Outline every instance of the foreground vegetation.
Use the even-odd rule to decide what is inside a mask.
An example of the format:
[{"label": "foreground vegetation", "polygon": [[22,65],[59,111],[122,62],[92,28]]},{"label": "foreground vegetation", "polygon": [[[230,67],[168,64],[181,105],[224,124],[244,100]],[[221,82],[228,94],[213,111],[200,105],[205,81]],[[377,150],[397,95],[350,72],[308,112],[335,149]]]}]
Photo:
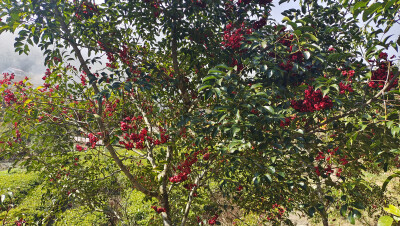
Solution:
[{"label": "foreground vegetation", "polygon": [[[10,170],[0,171],[0,194],[6,195],[6,198],[1,206],[0,217],[0,221],[6,225],[13,225],[17,222],[25,222],[29,225],[40,225],[44,224],[44,219],[54,218],[54,225],[110,225],[114,221],[103,211],[96,211],[87,207],[71,203],[64,211],[59,212],[54,215],[49,215],[50,206],[47,202],[51,201],[46,198],[46,189],[42,184],[43,182],[37,173],[29,173],[25,170],[18,168]],[[121,224],[128,225],[157,225],[160,223],[156,219],[156,215],[151,207],[152,203],[149,201],[144,201],[144,196],[136,191],[127,188],[118,198],[118,203],[119,207],[114,210],[120,211]],[[257,225],[262,224],[262,218],[256,214],[251,212],[246,214],[240,210],[230,211],[229,210],[221,214],[220,220],[223,225]],[[385,215],[389,215],[384,213],[379,204],[383,202],[379,200],[378,203],[362,213],[363,217],[357,221],[357,224],[368,225],[375,225],[379,217]],[[400,207],[400,186],[399,179],[395,179],[389,186],[386,193],[387,197],[384,202],[386,206],[389,203]],[[289,217],[295,225],[298,224],[321,225],[321,219],[317,218],[312,218],[300,213],[291,213]],[[378,174],[364,173],[364,179],[381,188],[383,183],[392,172],[387,172]],[[347,217],[342,216],[337,206],[332,206],[334,210],[331,215],[329,225],[349,225]],[[11,198],[8,192],[12,192]]]}]

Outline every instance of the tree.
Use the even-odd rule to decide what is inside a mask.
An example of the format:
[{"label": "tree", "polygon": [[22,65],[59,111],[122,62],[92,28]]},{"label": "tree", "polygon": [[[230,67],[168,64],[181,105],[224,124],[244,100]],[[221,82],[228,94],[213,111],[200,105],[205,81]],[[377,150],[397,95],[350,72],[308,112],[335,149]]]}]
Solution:
[{"label": "tree", "polygon": [[[91,1],[2,1],[2,31],[18,33],[14,47],[20,53],[29,53],[29,45],[38,45],[46,56],[47,69],[42,87],[34,88],[26,80],[13,84],[11,75],[5,75],[1,89],[5,104],[4,125],[13,125],[1,137],[5,157],[19,154],[26,157],[22,164],[33,170],[39,170],[47,179],[50,190],[58,188],[60,192],[48,194],[59,198],[53,211],[63,211],[72,202],[86,204],[106,211],[104,206],[127,184],[153,200],[155,213],[160,214],[164,225],[193,224],[198,219],[214,225],[224,208],[238,208],[242,211],[260,213],[263,220],[277,222],[286,219],[288,212],[300,210],[312,216],[317,212],[326,226],[332,206],[338,206],[353,224],[361,214],[360,210],[368,210],[381,199],[380,190],[361,179],[362,171],[385,170],[397,164],[399,126],[398,115],[398,69],[385,49],[399,46],[392,41],[377,39],[379,31],[370,33],[358,25],[357,15],[363,10],[363,19],[374,19],[388,29],[398,17],[398,1],[369,6],[337,1],[304,1],[301,10],[292,9],[284,11],[283,25],[275,21],[267,13],[274,8],[271,0],[217,1],[213,0],[131,1],[109,0],[99,6]],[[113,222],[120,214],[115,210],[109,213]],[[103,69],[92,69],[103,62],[108,61]],[[69,63],[76,61],[80,64],[77,69]],[[81,142],[83,136],[88,142]]]}]

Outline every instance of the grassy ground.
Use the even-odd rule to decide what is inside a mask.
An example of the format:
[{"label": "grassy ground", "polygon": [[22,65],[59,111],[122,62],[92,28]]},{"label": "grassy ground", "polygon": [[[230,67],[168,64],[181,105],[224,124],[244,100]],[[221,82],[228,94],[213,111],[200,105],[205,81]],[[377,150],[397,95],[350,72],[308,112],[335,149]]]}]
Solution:
[{"label": "grassy ground", "polygon": [[[40,178],[34,173],[27,173],[21,169],[14,169],[9,172],[6,170],[0,172],[0,195],[12,192],[13,196],[12,202],[9,197],[6,198],[5,203],[0,210],[0,224],[13,225],[15,221],[22,218],[31,224],[39,222],[46,217],[47,210],[41,205],[42,201],[42,196],[45,192],[41,184]],[[154,220],[156,216],[154,212],[151,208],[151,202],[142,202],[143,198],[143,194],[130,190],[124,192],[120,201],[121,206],[120,211],[124,216],[128,216],[124,221],[125,225],[157,225]],[[94,212],[82,206],[75,206],[58,215],[55,225],[108,225],[108,220],[105,214],[101,212]],[[386,193],[392,200],[393,205],[400,206],[400,186],[399,179],[397,178],[390,182]],[[291,214],[291,220],[297,225],[322,225],[314,220],[310,220],[300,214]],[[370,181],[381,186],[385,180],[392,172],[389,172],[379,175],[368,173],[364,175],[365,180]],[[250,214],[239,220],[235,220],[235,225],[260,225],[256,214]],[[350,225],[345,217],[340,216],[339,211],[334,211],[330,216],[329,225]],[[375,225],[378,215],[369,216],[367,212],[363,212],[363,219],[357,221],[355,225]],[[6,210],[9,204],[15,205],[7,212]],[[377,203],[377,206],[388,205],[384,203]]]},{"label": "grassy ground", "polygon": [[[47,210],[42,205],[42,195],[46,193],[41,184],[40,178],[34,173],[26,173],[25,170],[18,169],[14,169],[9,172],[6,170],[0,172],[0,195],[4,194],[7,195],[4,204],[0,208],[0,225],[14,225],[16,220],[23,219],[30,225],[35,225],[43,220],[47,215]],[[154,212],[151,208],[151,202],[142,202],[143,196],[142,194],[132,190],[123,195],[124,199],[121,201],[123,214],[130,217],[125,220],[126,225],[147,225],[154,217]],[[91,211],[83,206],[77,206],[67,210],[59,215],[54,225],[77,225],[81,226],[98,225],[109,225],[108,220],[105,214],[99,211]],[[8,196],[7,192],[12,192],[12,198]],[[8,212],[7,207],[12,207]]]}]

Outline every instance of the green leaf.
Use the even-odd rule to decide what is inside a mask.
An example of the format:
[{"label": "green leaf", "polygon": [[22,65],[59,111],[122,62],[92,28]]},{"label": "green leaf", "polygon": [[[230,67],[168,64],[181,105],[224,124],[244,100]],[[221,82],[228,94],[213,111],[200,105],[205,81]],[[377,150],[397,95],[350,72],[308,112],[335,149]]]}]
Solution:
[{"label": "green leaf", "polygon": [[388,177],[384,182],[382,186],[382,190],[385,191],[388,184],[392,179],[396,177],[400,177],[400,171],[396,172]]},{"label": "green leaf", "polygon": [[352,10],[353,15],[354,13],[357,9],[365,7],[368,3],[370,1],[367,1],[363,0],[365,1],[360,1],[355,4]]},{"label": "green leaf", "polygon": [[353,206],[359,209],[365,209],[365,208],[362,203],[358,202],[354,202],[353,204],[352,202],[352,206]]},{"label": "green leaf", "polygon": [[199,92],[203,90],[211,87],[211,85],[205,85],[201,86],[198,90]]},{"label": "green leaf", "polygon": [[208,76],[204,78],[203,77],[202,81],[205,82],[209,80],[214,80],[218,77],[214,76]]},{"label": "green leaf", "polygon": [[358,210],[354,209],[352,210],[353,216],[356,220],[357,219],[361,218],[361,214]]},{"label": "green leaf", "polygon": [[231,131],[232,129],[232,134],[234,138],[236,135],[240,130],[240,128],[235,126],[233,127],[232,127]]},{"label": "green leaf", "polygon": [[275,167],[271,166],[269,166],[268,169],[269,172],[273,174],[274,174],[276,170],[275,171]]},{"label": "green leaf", "polygon": [[316,210],[315,207],[312,207],[308,209],[308,215],[311,217],[313,217],[315,213]]},{"label": "green leaf", "polygon": [[348,213],[348,220],[351,224],[355,224],[355,219],[352,211]]},{"label": "green leaf", "polygon": [[380,8],[382,8],[383,4],[379,2],[377,2],[375,3],[370,6],[364,11],[363,16],[362,18],[364,22],[370,18],[371,14],[372,14]]},{"label": "green leaf", "polygon": [[391,0],[387,2],[384,8],[384,11],[386,11],[392,6],[393,6],[396,1],[399,1],[397,0]]},{"label": "green leaf", "polygon": [[274,114],[275,112],[273,107],[271,106],[265,106],[263,107],[271,113]]},{"label": "green leaf", "polygon": [[378,221],[377,226],[391,226],[393,223],[393,218],[389,216],[381,216]]},{"label": "green leaf", "polygon": [[385,211],[396,216],[399,216],[400,218],[400,209],[398,207],[391,205],[390,204],[388,208],[383,208]]},{"label": "green leaf", "polygon": [[286,16],[282,19],[282,22],[287,21],[291,22],[290,18]]},{"label": "green leaf", "polygon": [[342,206],[340,210],[340,214],[343,216],[345,216],[345,215],[347,211],[348,205],[346,204]]},{"label": "green leaf", "polygon": [[304,33],[303,36],[316,42],[318,42],[318,38],[317,38],[312,34],[308,33]]}]

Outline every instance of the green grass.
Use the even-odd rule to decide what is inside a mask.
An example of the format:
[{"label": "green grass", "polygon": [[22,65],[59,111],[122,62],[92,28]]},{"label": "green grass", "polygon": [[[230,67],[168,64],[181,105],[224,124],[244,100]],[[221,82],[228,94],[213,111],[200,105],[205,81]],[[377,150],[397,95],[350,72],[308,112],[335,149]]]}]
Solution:
[{"label": "green grass", "polygon": [[[40,178],[37,173],[29,172],[28,174],[25,170],[19,169],[14,169],[10,171],[0,171],[0,195],[9,192],[14,193],[12,202],[8,196],[0,212],[0,222],[3,223],[4,218],[7,225],[13,224],[18,219],[23,218],[29,225],[38,223],[48,216],[48,210],[42,205],[42,196],[46,191],[41,184]],[[123,218],[123,222],[127,225],[158,225],[158,219],[154,211],[151,207],[153,201],[143,201],[145,196],[141,193],[134,190],[127,190],[121,195],[120,204],[121,208],[119,210]],[[82,226],[99,225],[108,225],[108,220],[105,214],[99,211],[93,211],[83,206],[77,206],[59,214],[56,218],[55,225],[78,225]],[[9,203],[15,205],[7,213],[6,209]]]},{"label": "green grass", "polygon": [[[42,186],[38,174],[20,169],[14,169],[10,171],[0,171],[0,195],[11,191],[14,195],[14,202],[15,206],[9,211],[5,222],[9,225],[14,224],[14,221],[20,218],[24,218],[29,224],[34,224],[43,220],[48,215],[48,210],[41,205],[42,201],[42,196],[46,191]],[[121,223],[125,225],[161,225],[160,218],[151,207],[154,200],[143,201],[144,195],[132,189],[126,189],[120,196],[118,202],[120,215],[123,216]],[[103,212],[97,211],[93,211],[83,206],[75,206],[58,215],[56,219],[55,225],[80,225],[84,226],[97,225],[108,225],[108,221],[107,217]],[[389,204],[399,206],[400,196],[400,186],[399,179],[397,178],[391,181],[385,194],[389,196],[393,201],[392,203],[377,203],[377,206],[386,206]],[[383,174],[364,173],[365,180],[372,182],[379,186],[381,186],[385,180],[392,172],[388,172]],[[235,220],[236,225],[255,225],[259,223],[258,215],[250,213],[240,219]],[[329,225],[350,225],[344,217],[340,216],[339,211],[333,211],[329,217]],[[356,224],[368,225],[372,225],[376,222],[374,216],[369,216],[363,210],[363,220],[357,220]],[[0,210],[0,223],[2,223],[6,215],[4,208]],[[311,225],[321,225],[314,219],[303,219]],[[6,200],[6,204],[10,202]]]}]

